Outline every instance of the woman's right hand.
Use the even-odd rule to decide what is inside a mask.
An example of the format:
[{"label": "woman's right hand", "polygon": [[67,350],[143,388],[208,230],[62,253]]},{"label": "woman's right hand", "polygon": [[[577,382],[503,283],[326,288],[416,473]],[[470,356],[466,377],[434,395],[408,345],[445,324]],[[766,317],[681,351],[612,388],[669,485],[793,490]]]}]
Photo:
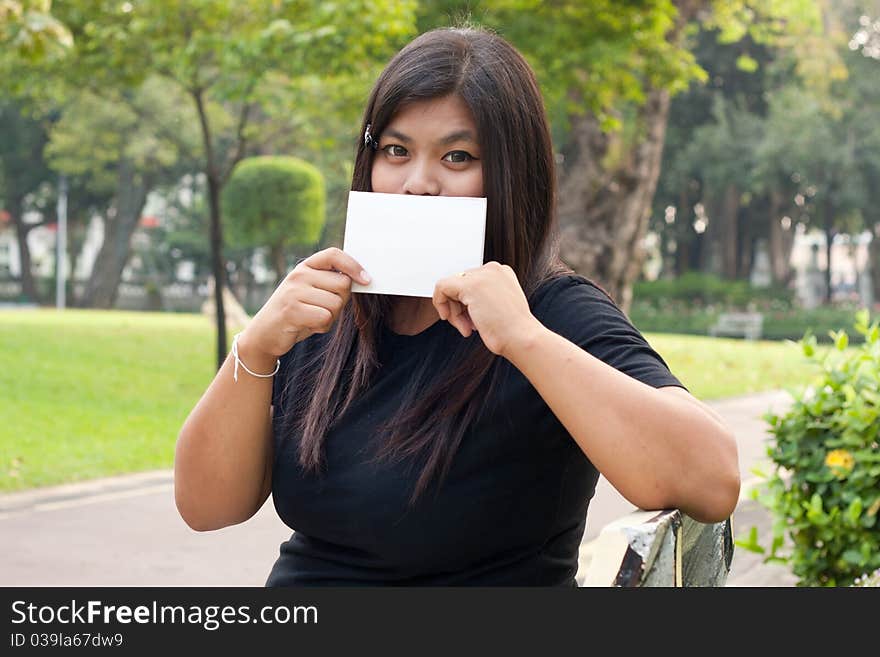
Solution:
[{"label": "woman's right hand", "polygon": [[329,331],[350,298],[352,279],[364,285],[370,282],[370,278],[356,260],[340,249],[332,247],[315,253],[301,262],[285,277],[239,337],[238,343],[242,358],[274,363],[275,359],[288,352],[293,345],[315,333],[325,333]]}]

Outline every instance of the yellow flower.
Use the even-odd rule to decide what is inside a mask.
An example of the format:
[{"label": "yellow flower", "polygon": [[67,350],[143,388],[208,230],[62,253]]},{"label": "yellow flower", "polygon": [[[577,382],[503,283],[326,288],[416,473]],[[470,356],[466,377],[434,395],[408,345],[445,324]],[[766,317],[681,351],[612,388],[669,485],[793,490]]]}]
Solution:
[{"label": "yellow flower", "polygon": [[834,473],[838,478],[842,478],[848,475],[854,467],[854,458],[848,451],[841,449],[836,449],[829,452],[826,456],[825,461],[825,465],[832,469]]}]

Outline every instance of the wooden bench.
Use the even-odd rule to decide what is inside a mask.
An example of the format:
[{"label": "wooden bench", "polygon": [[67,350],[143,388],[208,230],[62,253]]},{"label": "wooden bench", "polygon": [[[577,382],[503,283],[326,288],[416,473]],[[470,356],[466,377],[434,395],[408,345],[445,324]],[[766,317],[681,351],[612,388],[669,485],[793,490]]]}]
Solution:
[{"label": "wooden bench", "polygon": [[582,544],[579,572],[577,579],[578,585],[584,587],[712,587],[725,585],[733,555],[733,539],[730,519],[718,523],[706,524],[698,522],[676,509],[660,511],[635,511],[605,526],[595,540]]},{"label": "wooden bench", "polygon": [[724,313],[719,316],[717,322],[709,328],[709,334],[714,337],[725,336],[743,337],[747,339],[754,340],[758,339],[762,336],[763,320],[763,314],[754,312],[743,312],[739,313]]}]

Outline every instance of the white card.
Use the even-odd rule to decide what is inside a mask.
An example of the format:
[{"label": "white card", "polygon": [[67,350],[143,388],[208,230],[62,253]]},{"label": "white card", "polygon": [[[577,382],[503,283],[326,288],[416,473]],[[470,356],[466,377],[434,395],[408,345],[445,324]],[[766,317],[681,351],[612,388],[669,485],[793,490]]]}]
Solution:
[{"label": "white card", "polygon": [[483,264],[486,215],[486,198],[476,197],[422,196],[350,191],[349,196],[343,250],[359,262],[373,279],[367,286],[353,281],[351,291],[356,292],[424,297],[432,297],[436,282],[440,279]]}]

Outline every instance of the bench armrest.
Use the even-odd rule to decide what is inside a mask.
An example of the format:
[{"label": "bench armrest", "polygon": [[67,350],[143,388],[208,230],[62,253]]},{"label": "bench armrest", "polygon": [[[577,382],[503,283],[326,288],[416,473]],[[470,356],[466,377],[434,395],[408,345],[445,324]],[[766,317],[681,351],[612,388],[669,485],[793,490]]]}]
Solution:
[{"label": "bench armrest", "polygon": [[724,586],[729,572],[733,554],[733,539],[730,519],[717,523],[708,524],[697,522],[677,509],[658,511],[635,511],[605,526],[597,538],[581,546],[581,567],[586,571],[578,580],[579,586],[616,586],[627,587],[660,586],[677,587]]}]

